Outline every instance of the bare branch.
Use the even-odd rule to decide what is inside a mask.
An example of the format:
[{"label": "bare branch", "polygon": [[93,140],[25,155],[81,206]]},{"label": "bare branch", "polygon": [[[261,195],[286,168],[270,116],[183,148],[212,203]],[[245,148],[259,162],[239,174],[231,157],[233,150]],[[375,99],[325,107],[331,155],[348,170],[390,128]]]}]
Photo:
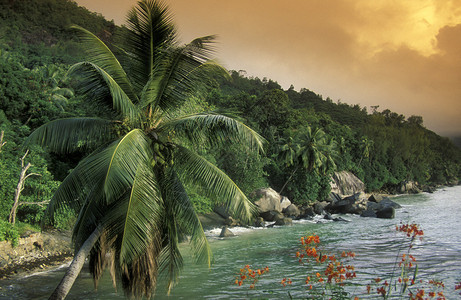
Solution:
[{"label": "bare branch", "polygon": [[43,176],[41,174],[35,173],[31,173],[27,175],[24,177],[24,180],[31,176]]},{"label": "bare branch", "polygon": [[45,207],[50,201],[51,200],[43,200],[45,201],[37,202],[19,202],[18,206],[25,205],[37,205],[41,207]]}]

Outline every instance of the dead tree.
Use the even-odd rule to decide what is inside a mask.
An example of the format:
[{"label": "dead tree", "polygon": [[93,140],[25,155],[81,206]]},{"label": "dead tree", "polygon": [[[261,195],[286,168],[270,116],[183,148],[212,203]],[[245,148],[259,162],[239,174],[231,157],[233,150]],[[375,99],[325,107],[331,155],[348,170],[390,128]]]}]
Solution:
[{"label": "dead tree", "polygon": [[17,210],[20,205],[37,205],[41,206],[48,201],[36,202],[19,202],[20,197],[22,190],[23,192],[25,180],[31,176],[41,176],[40,174],[34,173],[27,174],[28,169],[33,165],[30,162],[25,165],[25,159],[27,155],[29,150],[28,149],[21,159],[21,165],[22,167],[19,180],[15,191],[14,198],[14,203],[9,215],[9,223],[15,224]]},{"label": "dead tree", "polygon": [[7,143],[5,142],[3,142],[4,135],[4,131],[2,130],[0,134],[0,153],[2,148],[5,144]]}]

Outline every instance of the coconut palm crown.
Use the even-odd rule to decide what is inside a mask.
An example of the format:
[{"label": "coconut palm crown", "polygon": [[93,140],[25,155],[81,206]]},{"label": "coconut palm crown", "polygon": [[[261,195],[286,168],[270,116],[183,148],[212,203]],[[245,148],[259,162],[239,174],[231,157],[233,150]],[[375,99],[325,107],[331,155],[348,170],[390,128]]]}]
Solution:
[{"label": "coconut palm crown", "polygon": [[98,238],[90,253],[90,268],[96,284],[106,266],[110,266],[111,274],[120,281],[127,294],[134,297],[151,296],[155,289],[158,274],[167,276],[169,290],[177,280],[183,261],[177,245],[182,236],[188,235],[197,261],[211,263],[212,255],[200,222],[185,189],[185,185],[200,185],[210,197],[226,204],[230,212],[243,221],[250,221],[254,210],[252,204],[230,178],[196,151],[206,146],[217,147],[229,141],[244,144],[256,151],[261,150],[263,139],[253,130],[232,118],[214,113],[178,114],[202,80],[207,70],[220,68],[209,60],[213,47],[214,36],[199,37],[187,45],[179,46],[171,16],[166,6],[159,1],[143,0],[129,12],[127,20],[128,25],[127,44],[113,52],[97,37],[83,28],[74,27],[87,50],[88,60],[72,65],[70,75],[77,75],[86,98],[104,108],[104,112],[109,118],[95,117],[60,119],[47,123],[32,133],[28,141],[37,143],[54,152],[69,153],[83,148],[92,150],[65,179],[50,202],[47,212],[51,217],[59,208],[73,208],[79,213],[73,232],[73,243],[77,251],[96,230]]}]

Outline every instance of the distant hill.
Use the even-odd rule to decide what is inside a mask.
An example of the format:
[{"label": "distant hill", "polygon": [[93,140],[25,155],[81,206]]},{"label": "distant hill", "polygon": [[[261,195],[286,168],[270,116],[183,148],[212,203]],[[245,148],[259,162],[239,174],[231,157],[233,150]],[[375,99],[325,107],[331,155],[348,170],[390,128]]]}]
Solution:
[{"label": "distant hill", "polygon": [[24,65],[29,68],[50,63],[73,63],[82,59],[82,51],[74,34],[68,29],[72,25],[79,25],[93,32],[106,42],[112,42],[115,34],[122,28],[115,25],[112,21],[108,21],[100,14],[92,12],[83,7],[78,6],[76,2],[67,0],[0,0],[0,47],[8,51],[20,52],[25,58]]}]

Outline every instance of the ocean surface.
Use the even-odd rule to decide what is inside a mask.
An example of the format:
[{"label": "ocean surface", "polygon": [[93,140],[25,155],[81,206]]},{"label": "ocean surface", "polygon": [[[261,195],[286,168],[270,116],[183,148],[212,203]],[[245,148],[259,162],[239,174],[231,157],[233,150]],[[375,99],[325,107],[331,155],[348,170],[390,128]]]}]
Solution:
[{"label": "ocean surface", "polygon": [[[454,291],[455,284],[461,282],[461,186],[440,189],[432,194],[404,195],[392,198],[403,206],[397,211],[395,219],[362,218],[354,215],[340,215],[351,222],[332,222],[318,218],[312,221],[297,221],[291,226],[267,228],[232,228],[235,237],[223,239],[218,237],[221,229],[206,231],[214,254],[214,263],[210,269],[205,266],[195,264],[189,254],[188,245],[181,245],[185,260],[185,266],[178,284],[168,297],[165,292],[164,285],[160,282],[155,299],[285,299],[320,298],[307,288],[305,281],[308,275],[315,275],[316,268],[308,265],[300,265],[295,255],[299,247],[300,236],[316,234],[320,237],[324,253],[354,252],[356,256],[350,263],[354,265],[357,276],[344,289],[348,297],[356,296],[362,299],[380,299],[375,290],[380,285],[373,285],[369,296],[366,287],[378,277],[390,281],[392,276],[394,282],[400,274],[400,268],[395,263],[401,259],[397,256],[407,252],[408,239],[401,233],[396,232],[395,227],[401,223],[417,223],[424,232],[423,240],[417,240],[411,251],[418,263],[417,280],[418,286],[429,291],[427,281],[432,280],[443,281],[445,287],[442,291],[448,299],[461,299],[460,291]],[[0,281],[0,299],[47,299],[62,277],[65,271],[64,267],[20,278]],[[90,276],[85,267],[73,287],[67,299],[126,299],[120,287],[116,292],[112,285],[109,274],[104,275],[96,292]],[[235,280],[240,270],[248,264],[254,269],[269,267],[269,272],[262,275],[253,290],[249,288],[250,283],[245,283],[241,286],[235,285]],[[292,284],[284,287],[280,282],[284,278],[291,278]],[[397,296],[399,292],[392,290],[393,295]],[[416,292],[416,286],[410,288]]]}]

